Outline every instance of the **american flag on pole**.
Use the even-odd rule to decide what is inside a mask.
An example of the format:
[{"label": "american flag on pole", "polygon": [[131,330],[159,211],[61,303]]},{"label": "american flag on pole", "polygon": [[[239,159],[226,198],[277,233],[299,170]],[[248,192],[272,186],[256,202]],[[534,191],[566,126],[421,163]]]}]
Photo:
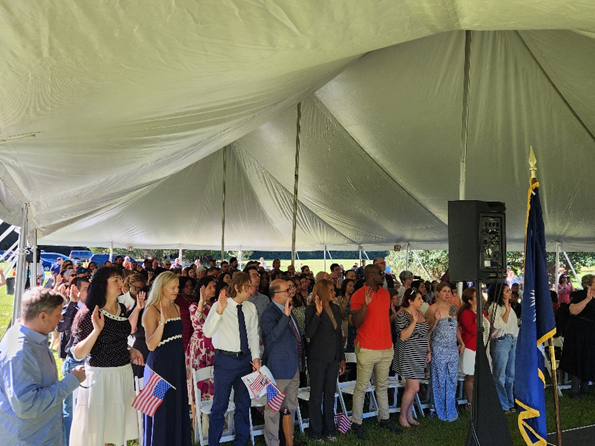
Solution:
[{"label": "american flag on pole", "polygon": [[135,398],[132,404],[132,407],[153,418],[157,409],[163,401],[166,393],[172,386],[157,373],[153,372],[149,380],[140,393]]},{"label": "american flag on pole", "polygon": [[339,414],[335,414],[334,419],[338,431],[343,434],[346,434],[349,430],[351,428],[352,422],[345,413],[337,413]]},{"label": "american flag on pole", "polygon": [[284,399],[285,394],[280,391],[271,381],[267,386],[267,404],[272,411],[278,412]]},{"label": "american flag on pole", "polygon": [[253,382],[249,384],[249,386],[254,395],[258,395],[269,383],[270,381],[266,375],[262,374],[261,372]]}]

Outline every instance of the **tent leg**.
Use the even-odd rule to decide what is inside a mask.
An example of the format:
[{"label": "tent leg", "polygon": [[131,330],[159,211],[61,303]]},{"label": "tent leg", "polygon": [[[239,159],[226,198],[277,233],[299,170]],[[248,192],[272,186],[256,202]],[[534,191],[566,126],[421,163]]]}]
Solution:
[{"label": "tent leg", "polygon": [[110,262],[113,262],[113,253],[114,255],[113,249],[114,251],[113,245],[113,241],[110,241],[109,259]]},{"label": "tent leg", "polygon": [[240,248],[238,251],[238,269],[241,270],[242,270],[242,251]]},{"label": "tent leg", "polygon": [[325,244],[323,254],[323,268],[325,272],[327,268],[326,261],[327,247]]},{"label": "tent leg", "polygon": [[406,246],[406,253],[405,266],[405,270],[409,271],[409,259],[410,243],[408,242]]},{"label": "tent leg", "polygon": [[22,222],[18,242],[17,265],[15,283],[15,297],[13,302],[12,325],[16,325],[17,322],[21,315],[21,305],[22,299],[25,289],[25,278],[26,270],[25,272],[26,254],[26,243],[28,224],[28,204],[26,203],[22,205]]}]

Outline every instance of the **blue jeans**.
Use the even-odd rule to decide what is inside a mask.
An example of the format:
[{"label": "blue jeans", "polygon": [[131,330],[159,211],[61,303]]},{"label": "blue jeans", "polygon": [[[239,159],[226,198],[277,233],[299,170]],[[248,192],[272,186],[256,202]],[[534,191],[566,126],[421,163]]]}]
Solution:
[{"label": "blue jeans", "polygon": [[[73,416],[73,394],[71,393],[63,400],[63,408],[64,444],[67,446],[69,445],[69,439]],[[63,364],[63,376],[65,377],[76,367],[80,365],[84,365],[84,360],[79,362],[74,360],[74,359],[68,355]]]},{"label": "blue jeans", "polygon": [[515,352],[517,339],[513,336],[508,334],[491,340],[491,353],[493,364],[493,374],[498,395],[501,403],[502,409],[506,411],[514,407],[514,396],[513,389],[515,374]]}]

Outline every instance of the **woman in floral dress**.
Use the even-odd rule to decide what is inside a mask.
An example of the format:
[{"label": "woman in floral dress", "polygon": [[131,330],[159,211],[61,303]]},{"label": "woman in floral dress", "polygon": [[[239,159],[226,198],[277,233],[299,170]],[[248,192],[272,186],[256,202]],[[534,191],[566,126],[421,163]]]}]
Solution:
[{"label": "woman in floral dress", "polygon": [[[189,395],[189,399],[194,402],[194,390],[192,376],[192,371],[211,366],[214,364],[214,355],[215,351],[211,339],[204,336],[203,331],[203,326],[208,314],[215,299],[215,290],[216,280],[211,276],[205,276],[198,282],[195,293],[199,299],[190,305],[190,317],[194,331],[191,337],[186,354]],[[206,380],[196,384],[200,390],[203,400],[212,398],[214,389],[212,380]]]}]

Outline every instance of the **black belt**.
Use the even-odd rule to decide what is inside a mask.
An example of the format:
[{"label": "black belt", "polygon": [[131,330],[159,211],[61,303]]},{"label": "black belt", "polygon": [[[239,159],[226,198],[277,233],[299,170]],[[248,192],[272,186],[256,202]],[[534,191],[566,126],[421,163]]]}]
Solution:
[{"label": "black belt", "polygon": [[241,352],[235,352],[227,351],[219,349],[216,349],[216,351],[225,356],[238,357],[242,357],[246,355],[245,353]]}]

